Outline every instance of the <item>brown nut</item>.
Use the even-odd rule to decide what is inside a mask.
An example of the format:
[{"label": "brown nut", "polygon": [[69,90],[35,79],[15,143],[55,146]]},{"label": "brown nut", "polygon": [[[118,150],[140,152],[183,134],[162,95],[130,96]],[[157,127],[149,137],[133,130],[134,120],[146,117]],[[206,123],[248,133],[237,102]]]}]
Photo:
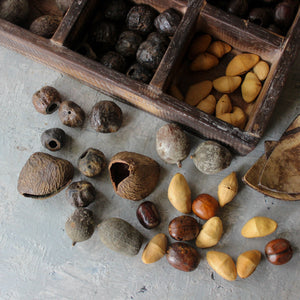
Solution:
[{"label": "brown nut", "polygon": [[275,265],[281,265],[286,263],[291,259],[293,255],[293,251],[291,246],[289,242],[285,239],[281,238],[270,241],[265,247],[265,253],[267,258],[269,262]]},{"label": "brown nut", "polygon": [[193,217],[189,216],[180,216],[175,218],[169,223],[169,226],[168,228],[170,236],[176,240],[181,241],[187,241],[192,240],[196,238],[200,231],[200,226],[198,222]]},{"label": "brown nut", "polygon": [[88,177],[93,177],[99,174],[105,169],[107,165],[105,157],[102,151],[92,148],[88,148],[87,150],[83,152],[83,154],[79,157],[78,162],[78,168],[82,174],[83,174]]},{"label": "brown nut", "polygon": [[78,181],[71,184],[70,184],[66,191],[66,197],[70,204],[76,207],[85,207],[92,203],[95,199],[96,195],[96,191],[93,185],[90,183],[86,181]]},{"label": "brown nut", "polygon": [[81,127],[83,124],[85,118],[85,114],[81,107],[79,106],[75,103],[71,101],[63,101],[60,106],[58,114],[61,121],[64,125],[71,127]]},{"label": "brown nut", "polygon": [[160,223],[160,217],[156,207],[155,204],[149,201],[146,201],[139,205],[137,209],[136,214],[138,219],[142,226],[148,229],[151,229],[157,227]]},{"label": "brown nut", "polygon": [[204,220],[208,220],[216,215],[219,207],[218,201],[213,197],[207,194],[201,194],[196,197],[192,204],[192,209],[195,215],[199,217]]},{"label": "brown nut", "polygon": [[59,107],[61,102],[61,98],[59,93],[58,92],[55,88],[48,86],[46,86],[35,92],[32,98],[32,102],[35,108],[39,113],[46,114],[50,114],[57,110]]}]

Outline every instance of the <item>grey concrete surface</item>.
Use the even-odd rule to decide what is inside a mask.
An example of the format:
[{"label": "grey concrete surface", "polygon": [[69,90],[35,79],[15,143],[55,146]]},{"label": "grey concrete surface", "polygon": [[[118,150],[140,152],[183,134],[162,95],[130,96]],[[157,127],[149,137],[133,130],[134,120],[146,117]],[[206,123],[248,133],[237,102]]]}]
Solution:
[{"label": "grey concrete surface", "polygon": [[[97,101],[109,98],[70,78],[7,49],[0,47],[0,99],[1,103],[0,122],[0,299],[75,299],[224,299],[300,299],[300,264],[299,255],[300,203],[279,201],[265,196],[244,185],[241,181],[242,176],[263,152],[263,141],[268,140],[277,140],[292,120],[300,111],[300,55],[291,70],[283,92],[263,138],[255,150],[245,157],[235,156],[229,168],[215,175],[204,175],[197,171],[189,158],[185,160],[181,169],[161,161],[155,150],[155,133],[165,122],[125,104],[117,102],[124,112],[124,124],[118,132],[113,134],[95,133],[87,121],[82,129],[72,129],[62,125],[56,113],[45,116],[36,112],[31,102],[32,94],[46,84],[58,89],[64,99],[69,99],[79,104],[88,115],[92,107]],[[87,147],[94,147],[103,151],[108,161],[115,153],[125,150],[143,153],[158,161],[162,169],[157,189],[145,200],[151,200],[157,205],[162,219],[160,226],[152,230],[146,230],[139,223],[135,214],[137,206],[141,203],[122,199],[114,193],[107,172],[94,179],[89,179],[97,189],[97,200],[91,207],[97,217],[98,222],[109,217],[121,217],[136,227],[146,237],[141,250],[136,257],[125,257],[108,249],[101,243],[96,230],[92,238],[73,247],[64,229],[65,220],[74,210],[66,200],[64,191],[51,198],[41,201],[22,197],[17,191],[17,178],[22,167],[32,153],[38,151],[48,152],[40,144],[40,136],[44,130],[52,127],[64,128],[68,136],[67,146],[55,155],[68,159],[75,165],[78,157]],[[224,234],[220,242],[213,249],[226,252],[235,260],[241,252],[252,249],[263,251],[267,242],[278,237],[284,237],[292,243],[295,255],[288,264],[280,266],[271,265],[264,257],[254,274],[247,279],[230,282],[223,279],[210,268],[205,258],[207,250],[198,250],[202,258],[197,269],[189,274],[170,267],[165,257],[153,265],[144,265],[141,260],[142,251],[148,240],[159,232],[168,233],[168,222],[180,213],[173,208],[167,199],[167,190],[171,177],[178,172],[184,174],[191,188],[193,197],[200,193],[207,193],[217,197],[217,184],[232,171],[236,171],[239,179],[239,193],[233,201],[222,209],[220,213],[224,226]],[[271,236],[255,239],[244,239],[239,232],[246,221],[257,215],[266,216],[278,221],[278,229]],[[202,140],[189,134],[192,144],[192,152]],[[76,169],[74,180],[86,179]]]}]

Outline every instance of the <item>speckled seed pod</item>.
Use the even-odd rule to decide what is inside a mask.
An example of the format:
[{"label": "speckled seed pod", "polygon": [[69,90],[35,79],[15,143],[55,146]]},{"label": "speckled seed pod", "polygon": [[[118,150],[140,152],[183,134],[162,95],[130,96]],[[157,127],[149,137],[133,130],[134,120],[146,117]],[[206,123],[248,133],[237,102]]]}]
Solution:
[{"label": "speckled seed pod", "polygon": [[168,36],[173,36],[181,20],[181,17],[179,13],[175,10],[171,8],[169,8],[156,17],[154,21],[154,24],[156,28],[159,32]]},{"label": "speckled seed pod", "polygon": [[61,149],[65,144],[66,137],[65,133],[62,129],[58,128],[52,128],[43,132],[41,136],[41,142],[44,147],[51,151],[57,151]]},{"label": "speckled seed pod", "polygon": [[71,204],[72,205],[76,207],[85,207],[92,203],[95,199],[96,193],[96,191],[94,187],[90,182],[84,181],[76,181],[78,182],[74,182],[71,184],[69,186],[66,190],[66,197],[67,199]]},{"label": "speckled seed pod", "polygon": [[77,242],[81,242],[86,240],[90,238],[93,234],[95,225],[94,218],[92,211],[89,210],[84,208],[79,208],[74,211],[74,212],[68,219],[65,225],[65,228],[67,235],[71,238],[73,247]]},{"label": "speckled seed pod", "polygon": [[61,98],[59,93],[58,92],[55,88],[48,86],[46,86],[35,92],[32,98],[32,102],[35,108],[39,113],[46,114],[50,114],[57,110],[59,107],[61,102]]},{"label": "speckled seed pod", "polygon": [[93,177],[99,174],[105,169],[107,164],[106,161],[104,154],[99,150],[93,148],[89,148],[79,157],[78,162],[78,168],[82,174],[83,174],[88,177]]},{"label": "speckled seed pod", "polygon": [[19,24],[23,22],[27,18],[29,11],[29,7],[28,0],[3,0],[1,1],[0,2],[0,18],[6,20],[15,24]]},{"label": "speckled seed pod", "polygon": [[129,77],[135,80],[137,80],[145,83],[149,83],[153,75],[153,73],[154,72],[138,63],[136,63],[129,67],[129,68],[126,74]]},{"label": "speckled seed pod", "polygon": [[118,105],[111,101],[100,101],[93,106],[90,119],[90,123],[92,128],[98,132],[105,133],[110,133],[118,131],[122,124],[123,120],[123,115],[122,111]]},{"label": "speckled seed pod", "polygon": [[85,114],[81,107],[72,101],[63,101],[60,106],[59,109],[59,117],[62,123],[67,126],[72,127],[80,127],[83,125],[85,118]]},{"label": "speckled seed pod", "polygon": [[104,12],[104,16],[108,19],[114,21],[121,21],[125,20],[128,10],[128,5],[126,1],[124,0],[110,0],[106,5]]},{"label": "speckled seed pod", "polygon": [[29,29],[31,32],[43,37],[47,38],[51,38],[57,29],[62,19],[62,17],[49,15],[45,15],[38,18],[32,22]]},{"label": "speckled seed pod", "polygon": [[112,51],[110,51],[105,54],[102,57],[100,61],[105,67],[112,69],[119,72],[125,72],[126,68],[126,61],[124,57],[120,54],[116,52]]},{"label": "speckled seed pod", "polygon": [[135,57],[137,50],[139,46],[142,42],[143,40],[141,36],[137,33],[133,31],[125,31],[120,34],[120,35],[116,44],[115,48],[118,53],[125,57]]}]

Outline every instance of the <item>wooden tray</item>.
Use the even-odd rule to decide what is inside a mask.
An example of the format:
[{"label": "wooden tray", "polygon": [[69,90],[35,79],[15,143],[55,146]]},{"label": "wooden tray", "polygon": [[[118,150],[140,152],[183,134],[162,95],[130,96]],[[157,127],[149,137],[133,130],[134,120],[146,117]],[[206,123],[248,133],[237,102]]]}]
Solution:
[{"label": "wooden tray", "polygon": [[[79,39],[87,21],[93,16],[98,4],[98,0],[75,0],[65,15],[56,32],[51,39],[40,37],[27,30],[4,20],[0,19],[0,44],[73,77],[88,85],[114,97],[125,100],[135,106],[163,119],[179,123],[192,132],[208,139],[216,140],[228,146],[241,155],[245,155],[254,149],[263,134],[267,124],[286,79],[289,68],[295,57],[299,43],[300,33],[300,8],[289,31],[285,37],[277,35],[265,29],[228,14],[200,0],[183,1],[175,0],[137,0],[133,2],[148,4],[161,12],[167,8],[172,7],[183,14],[181,22],[158,68],[149,84],[140,83],[102,65],[71,50],[72,46]],[[248,115],[248,121],[244,130],[238,129],[183,102],[176,99],[168,94],[168,88],[172,80],[178,80],[184,65],[184,57],[193,36],[198,31],[211,34],[213,38],[227,42],[238,52],[250,52],[258,55],[270,64],[270,72],[256,101],[245,108]],[[46,0],[38,2],[51,6],[56,1]],[[31,4],[37,1],[31,0]]]}]

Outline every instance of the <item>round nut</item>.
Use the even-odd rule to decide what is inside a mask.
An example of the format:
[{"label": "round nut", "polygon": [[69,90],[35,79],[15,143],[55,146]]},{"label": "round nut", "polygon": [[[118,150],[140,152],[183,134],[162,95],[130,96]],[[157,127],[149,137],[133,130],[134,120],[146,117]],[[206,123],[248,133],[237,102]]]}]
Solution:
[{"label": "round nut", "polygon": [[193,201],[192,205],[192,209],[195,215],[199,217],[204,220],[207,220],[213,217],[217,214],[219,206],[218,201],[213,197],[207,194],[201,194],[197,196],[197,198]]},{"label": "round nut", "polygon": [[70,184],[66,191],[66,197],[67,199],[73,206],[78,207],[85,207],[92,203],[95,199],[96,193],[94,186],[90,183],[86,181],[78,181],[71,184]]},{"label": "round nut", "polygon": [[50,86],[46,86],[35,92],[32,98],[32,102],[35,108],[39,113],[46,114],[50,114],[57,110],[59,107],[61,102],[61,98],[60,95],[56,89]]},{"label": "round nut", "polygon": [[156,206],[152,202],[148,201],[146,201],[139,205],[139,206],[136,212],[137,217],[142,226],[148,229],[151,229],[157,227],[160,223],[160,217],[157,210]]},{"label": "round nut", "polygon": [[271,241],[266,245],[265,249],[265,253],[267,258],[269,262],[275,265],[281,265],[286,263],[291,259],[293,255],[293,251],[291,246],[289,242],[285,239],[279,238],[281,239],[276,239]]},{"label": "round nut", "polygon": [[79,106],[75,103],[71,101],[63,101],[60,106],[58,114],[61,121],[64,125],[71,127],[80,127],[84,124],[85,114],[81,107]]},{"label": "round nut", "polygon": [[93,148],[89,148],[79,157],[78,162],[78,168],[82,174],[83,174],[88,177],[93,177],[99,174],[105,169],[107,164],[105,158],[104,153],[99,150]]}]

